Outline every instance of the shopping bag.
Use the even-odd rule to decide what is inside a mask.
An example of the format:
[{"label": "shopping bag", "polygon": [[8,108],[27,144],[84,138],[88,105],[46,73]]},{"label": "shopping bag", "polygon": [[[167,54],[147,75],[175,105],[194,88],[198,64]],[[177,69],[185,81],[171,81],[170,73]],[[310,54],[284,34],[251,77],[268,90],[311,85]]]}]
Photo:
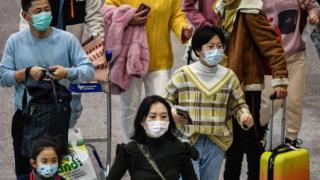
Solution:
[{"label": "shopping bag", "polygon": [[84,142],[83,138],[79,129],[69,129],[68,135],[68,139],[70,147],[74,153],[73,152],[73,157],[69,155],[64,157],[62,161],[62,163],[59,170],[59,175],[63,177],[67,180],[97,180],[97,177],[95,172],[90,158],[88,152],[88,150]]}]

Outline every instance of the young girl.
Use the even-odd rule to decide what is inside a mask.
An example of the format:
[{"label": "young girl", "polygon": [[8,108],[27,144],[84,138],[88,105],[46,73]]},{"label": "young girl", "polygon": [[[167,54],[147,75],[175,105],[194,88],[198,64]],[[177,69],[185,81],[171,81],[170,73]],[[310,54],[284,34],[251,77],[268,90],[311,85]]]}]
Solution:
[{"label": "young girl", "polygon": [[33,169],[29,174],[23,175],[18,177],[18,180],[64,180],[64,178],[58,175],[58,170],[63,157],[63,156],[68,155],[72,155],[71,151],[68,149],[68,145],[66,141],[60,136],[54,137],[48,136],[44,136],[33,143],[31,156],[30,163]]},{"label": "young girl", "polygon": [[198,179],[204,179],[217,180],[225,152],[230,146],[232,142],[232,127],[231,114],[239,121],[237,122],[242,128],[247,129],[253,125],[253,119],[245,102],[243,93],[238,79],[232,70],[219,65],[224,55],[225,39],[220,29],[212,27],[204,27],[199,29],[193,34],[192,45],[192,49],[199,58],[198,62],[182,67],[173,74],[165,90],[164,97],[173,105],[183,106],[187,110],[192,121],[185,126],[181,126],[185,119],[179,111],[172,111],[173,115],[178,125],[184,128],[180,128],[183,134],[182,139],[189,142],[198,150],[200,159],[193,161],[194,166]]}]

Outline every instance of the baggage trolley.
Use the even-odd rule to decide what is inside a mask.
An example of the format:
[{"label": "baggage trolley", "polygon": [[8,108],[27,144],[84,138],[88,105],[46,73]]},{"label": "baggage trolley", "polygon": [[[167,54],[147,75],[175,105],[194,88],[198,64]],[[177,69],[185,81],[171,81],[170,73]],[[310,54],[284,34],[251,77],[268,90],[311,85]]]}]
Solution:
[{"label": "baggage trolley", "polygon": [[[100,137],[84,139],[85,142],[87,146],[91,148],[92,151],[94,156],[97,161],[100,168],[100,178],[104,180],[105,180],[109,172],[111,165],[111,156],[112,134],[112,121],[111,94],[111,84],[110,86],[111,74],[107,72],[107,83],[109,83],[108,88],[108,92],[106,93],[107,103],[107,116],[106,121],[107,131],[106,138],[104,137]],[[71,91],[79,93],[101,92],[103,92],[103,88],[100,82],[96,83],[83,83],[75,85],[71,87],[70,88]],[[107,142],[107,148],[106,146],[107,151],[106,158],[106,165],[104,166],[100,158],[96,149],[91,143],[95,143],[96,142]],[[108,68],[108,72],[110,72],[110,64],[112,57],[112,51],[110,50],[106,50],[105,53]],[[90,88],[79,89],[79,85],[84,87],[89,84]],[[93,86],[93,89],[89,89],[92,88]]]}]

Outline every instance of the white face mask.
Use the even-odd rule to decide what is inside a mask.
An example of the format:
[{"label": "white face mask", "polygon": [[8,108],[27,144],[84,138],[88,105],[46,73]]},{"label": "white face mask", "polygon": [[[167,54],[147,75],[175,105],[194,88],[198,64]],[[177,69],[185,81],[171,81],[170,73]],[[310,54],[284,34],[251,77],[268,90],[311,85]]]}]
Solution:
[{"label": "white face mask", "polygon": [[158,138],[162,136],[165,132],[167,132],[169,125],[169,121],[163,121],[155,120],[149,121],[147,120],[144,122],[146,127],[144,127],[145,131],[147,135],[148,136],[152,138]]},{"label": "white face mask", "polygon": [[37,173],[41,176],[46,178],[53,177],[58,171],[58,163],[53,164],[49,165],[45,165],[40,163],[36,170],[37,170]]},{"label": "white face mask", "polygon": [[224,52],[224,50],[222,49],[214,49],[206,51],[205,50],[204,60],[208,65],[213,66],[219,64],[223,58]]}]

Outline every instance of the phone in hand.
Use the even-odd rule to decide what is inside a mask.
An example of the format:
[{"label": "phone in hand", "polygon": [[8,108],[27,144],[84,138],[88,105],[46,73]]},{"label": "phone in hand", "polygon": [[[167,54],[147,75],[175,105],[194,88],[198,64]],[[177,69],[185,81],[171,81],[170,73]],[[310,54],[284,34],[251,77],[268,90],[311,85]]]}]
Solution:
[{"label": "phone in hand", "polygon": [[147,9],[147,11],[141,15],[144,17],[148,15],[151,9],[150,7],[143,3],[141,3],[137,9],[136,13],[137,12],[140,12],[146,9]]},{"label": "phone in hand", "polygon": [[185,107],[180,106],[176,105],[175,106],[176,110],[178,115],[179,115],[185,118],[186,119],[188,124],[192,124],[192,120],[188,112],[188,109]]}]

